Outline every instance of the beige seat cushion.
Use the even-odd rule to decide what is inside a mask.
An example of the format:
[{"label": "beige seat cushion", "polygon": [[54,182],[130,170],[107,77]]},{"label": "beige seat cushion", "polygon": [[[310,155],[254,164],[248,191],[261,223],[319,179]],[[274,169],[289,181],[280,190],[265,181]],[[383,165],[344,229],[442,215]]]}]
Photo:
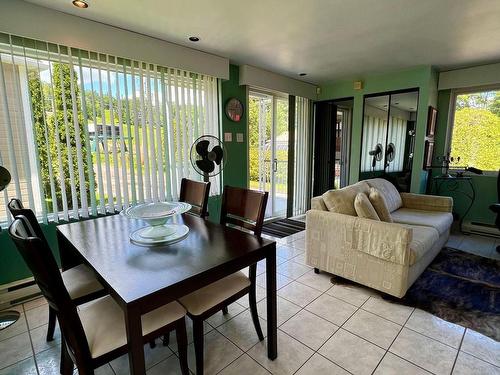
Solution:
[{"label": "beige seat cushion", "polygon": [[250,286],[250,281],[248,277],[240,271],[235,273],[215,282],[179,299],[179,301],[186,309],[191,314],[197,316],[202,314],[211,308],[226,300],[247,287]]},{"label": "beige seat cushion", "polygon": [[410,244],[410,250],[409,265],[411,266],[420,260],[428,251],[432,249],[433,245],[439,240],[439,235],[438,231],[434,228],[424,226],[412,225],[413,233],[412,240]]},{"label": "beige seat cushion", "polygon": [[391,215],[386,203],[384,195],[374,187],[370,188],[369,199],[376,211],[381,221],[388,222],[393,222]]},{"label": "beige seat cushion", "polygon": [[371,187],[375,188],[384,196],[387,207],[390,213],[398,209],[403,206],[402,199],[399,193],[394,185],[390,182],[382,178],[375,178],[373,179],[366,180],[367,184]]},{"label": "beige seat cushion", "polygon": [[357,193],[354,203],[356,213],[357,213],[358,217],[366,218],[381,221],[375,209],[370,201],[368,197],[365,193]]},{"label": "beige seat cushion", "polygon": [[102,285],[98,281],[95,276],[92,270],[85,265],[81,264],[62,272],[62,278],[65,286],[71,298],[74,299],[91,294],[98,291],[103,289]]},{"label": "beige seat cushion", "polygon": [[[79,306],[78,311],[88,343],[92,358],[97,358],[111,351],[127,344],[127,337],[123,310],[120,307],[110,296],[106,296]],[[181,318],[185,315],[185,310],[179,303],[174,301],[142,316],[141,320],[143,335],[146,335],[159,329]]]},{"label": "beige seat cushion", "polygon": [[429,226],[435,228],[439,233],[441,235],[445,234],[451,227],[453,220],[452,214],[448,212],[432,211],[428,211],[405,208],[401,208],[391,213],[394,222],[413,225]]},{"label": "beige seat cushion", "polygon": [[322,196],[325,204],[329,211],[353,216],[357,216],[354,206],[354,202],[355,198],[358,193],[362,193],[369,194],[369,187],[367,183],[363,181],[357,183],[343,188],[338,190],[332,190],[325,192]]}]

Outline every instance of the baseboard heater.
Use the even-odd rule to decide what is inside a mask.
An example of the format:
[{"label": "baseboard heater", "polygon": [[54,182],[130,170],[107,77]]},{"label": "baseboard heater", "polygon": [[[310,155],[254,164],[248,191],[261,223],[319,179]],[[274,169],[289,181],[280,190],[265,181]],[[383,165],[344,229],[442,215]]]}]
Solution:
[{"label": "baseboard heater", "polygon": [[40,289],[32,277],[14,282],[8,284],[0,285],[0,310],[11,308],[11,307],[28,301],[38,297],[41,295]]},{"label": "baseboard heater", "polygon": [[486,223],[471,221],[464,221],[462,226],[462,230],[467,233],[484,235],[494,237],[500,238],[500,231],[495,225]]}]

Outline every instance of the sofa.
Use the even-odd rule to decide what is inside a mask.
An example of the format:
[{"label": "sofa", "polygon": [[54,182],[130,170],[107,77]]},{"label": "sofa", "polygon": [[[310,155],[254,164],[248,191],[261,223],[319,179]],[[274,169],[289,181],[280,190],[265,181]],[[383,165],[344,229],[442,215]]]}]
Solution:
[{"label": "sofa", "polygon": [[[318,270],[333,274],[399,298],[403,297],[409,288],[437,255],[448,239],[453,219],[452,212],[453,198],[409,193],[399,193],[392,183],[382,178],[376,178],[359,182],[341,189],[328,191],[321,196],[312,198],[311,209],[306,214],[306,263]],[[371,197],[371,191],[379,192],[383,197],[390,216],[390,222],[358,216],[354,206],[355,197],[360,193]]]}]

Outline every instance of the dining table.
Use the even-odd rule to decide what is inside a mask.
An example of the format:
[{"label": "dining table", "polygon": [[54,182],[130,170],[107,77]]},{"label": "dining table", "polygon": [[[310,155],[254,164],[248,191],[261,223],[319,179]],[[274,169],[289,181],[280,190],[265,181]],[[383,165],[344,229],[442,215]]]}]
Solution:
[{"label": "dining table", "polygon": [[56,229],[62,269],[67,269],[83,263],[90,267],[109,294],[123,310],[125,321],[129,355],[130,374],[146,374],[141,319],[142,315],[264,259],[266,265],[267,349],[268,359],[275,360],[277,356],[276,243],[271,240],[206,220],[187,213],[173,217],[173,222],[186,225],[189,229],[187,237],[174,244],[145,247],[133,243],[129,238],[131,232],[144,226],[144,222],[119,215],[113,215],[58,225]]}]

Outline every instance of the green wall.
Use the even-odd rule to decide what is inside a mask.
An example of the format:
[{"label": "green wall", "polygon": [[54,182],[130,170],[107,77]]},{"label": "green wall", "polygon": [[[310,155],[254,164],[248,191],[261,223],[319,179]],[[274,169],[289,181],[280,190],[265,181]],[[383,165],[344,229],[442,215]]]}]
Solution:
[{"label": "green wall", "polygon": [[[222,82],[221,86],[220,94],[222,109],[229,98],[236,97],[244,104],[245,112],[241,121],[237,123],[230,120],[226,117],[223,110],[220,115],[223,133],[228,132],[233,133],[233,142],[225,142],[226,152],[226,163],[223,172],[223,186],[228,185],[242,187],[247,187],[248,160],[247,141],[247,115],[246,111],[248,102],[246,88],[243,86],[239,86],[239,67],[231,64],[230,69],[230,79]],[[31,273],[26,266],[24,261],[18,253],[8,235],[7,230],[3,230],[0,234],[0,285],[26,278],[31,276]],[[55,224],[46,225],[42,224],[42,228],[57,259],[59,259],[56,237]],[[209,221],[219,222],[220,206],[220,196],[209,198]],[[236,143],[236,133],[244,133],[244,143]],[[220,134],[223,140],[224,135]]]},{"label": "green wall", "polygon": [[[476,191],[476,198],[472,207],[465,219],[472,221],[494,224],[496,216],[488,208],[490,204],[497,202],[498,198],[497,193],[497,177],[488,175],[472,175],[472,182]],[[451,89],[439,91],[437,104],[438,114],[436,129],[434,151],[434,158],[439,155],[447,154],[446,145],[447,130],[450,111]],[[440,193],[452,196],[454,200],[455,211],[459,214],[464,213],[468,204],[469,200],[460,195],[443,189]],[[439,175],[442,170],[436,169],[433,174]],[[432,193],[436,187],[432,185]]]},{"label": "green wall", "polygon": [[[359,168],[361,148],[361,140],[363,105],[363,96],[368,94],[413,88],[419,88],[419,93],[414,160],[412,175],[412,192],[425,192],[426,173],[422,171],[424,146],[426,128],[428,105],[436,105],[437,97],[437,85],[438,75],[429,65],[417,68],[389,73],[356,77],[350,80],[337,81],[321,87],[321,93],[318,100],[335,99],[353,97],[354,101],[351,143],[350,174],[350,183],[358,182],[359,176]],[[363,80],[364,86],[362,90],[353,90],[353,82],[357,80]]]}]

